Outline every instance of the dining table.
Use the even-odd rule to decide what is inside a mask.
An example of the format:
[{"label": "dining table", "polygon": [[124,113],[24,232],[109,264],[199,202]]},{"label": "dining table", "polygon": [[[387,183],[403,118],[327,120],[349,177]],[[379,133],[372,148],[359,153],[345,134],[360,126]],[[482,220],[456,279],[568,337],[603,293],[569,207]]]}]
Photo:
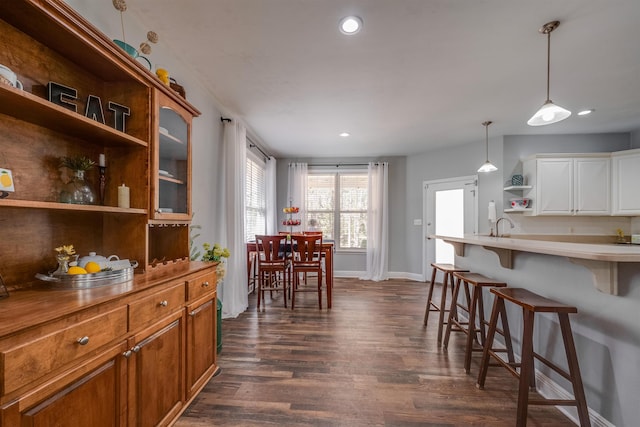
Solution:
[{"label": "dining table", "polygon": [[[332,309],[332,295],[334,272],[334,262],[333,257],[335,250],[334,240],[323,240],[321,248],[321,251],[325,259],[325,279],[326,287],[327,307]],[[246,242],[246,252],[248,287],[250,291],[255,289],[257,278],[257,266],[254,261],[257,256],[257,250],[255,241]]]}]

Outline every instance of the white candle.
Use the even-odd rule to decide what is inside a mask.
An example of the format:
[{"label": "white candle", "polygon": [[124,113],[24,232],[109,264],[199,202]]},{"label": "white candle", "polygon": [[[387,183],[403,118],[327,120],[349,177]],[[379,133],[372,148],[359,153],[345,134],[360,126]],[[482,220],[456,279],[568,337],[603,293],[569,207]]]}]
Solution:
[{"label": "white candle", "polygon": [[118,207],[123,208],[130,208],[130,196],[129,187],[125,186],[124,182],[122,185],[118,187]]},{"label": "white candle", "polygon": [[105,154],[100,154],[99,157],[99,166],[101,167],[105,167],[106,165],[106,161]]}]

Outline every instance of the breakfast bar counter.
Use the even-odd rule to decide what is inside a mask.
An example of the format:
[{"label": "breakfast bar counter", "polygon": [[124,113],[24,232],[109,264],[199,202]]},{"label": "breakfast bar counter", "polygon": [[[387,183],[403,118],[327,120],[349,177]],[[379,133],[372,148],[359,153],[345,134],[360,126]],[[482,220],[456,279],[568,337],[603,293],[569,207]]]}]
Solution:
[{"label": "breakfast bar counter", "polygon": [[615,243],[615,239],[608,236],[583,236],[569,235],[563,236],[541,235],[515,235],[503,237],[498,237],[483,235],[466,235],[458,237],[435,235],[434,238],[440,239],[452,245],[457,256],[464,256],[464,244],[478,245],[497,254],[502,267],[512,269],[514,252],[526,252],[567,257],[570,262],[587,267],[593,274],[594,284],[598,290],[609,294],[618,295],[618,262],[631,262],[640,263],[640,245],[622,244]]}]

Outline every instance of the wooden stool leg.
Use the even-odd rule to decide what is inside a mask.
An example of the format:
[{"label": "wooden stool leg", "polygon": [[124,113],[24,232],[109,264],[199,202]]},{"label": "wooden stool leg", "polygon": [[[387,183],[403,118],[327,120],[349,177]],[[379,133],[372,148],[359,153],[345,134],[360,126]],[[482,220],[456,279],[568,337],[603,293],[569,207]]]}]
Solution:
[{"label": "wooden stool leg", "polygon": [[528,397],[530,389],[530,382],[532,373],[533,357],[533,342],[534,320],[534,311],[525,310],[523,314],[523,329],[520,372],[518,402],[516,424],[517,427],[522,427],[526,426],[528,409]]},{"label": "wooden stool leg", "polygon": [[437,342],[440,343],[442,342],[443,329],[445,313],[447,295],[447,290],[449,282],[449,273],[445,271],[442,286],[441,299],[439,316],[438,325],[438,329]]},{"label": "wooden stool leg", "polygon": [[456,302],[458,298],[459,293],[459,289],[461,285],[461,280],[457,278],[454,286],[453,284],[453,291],[452,300],[449,312],[448,320],[445,334],[443,344],[443,349],[447,350],[451,332],[451,329],[453,324],[453,320],[456,316],[457,312],[457,306]]},{"label": "wooden stool leg", "polygon": [[477,311],[479,320],[480,338],[480,343],[483,347],[486,340],[486,330],[485,323],[486,325],[484,314],[484,308],[483,295],[482,288],[479,289],[479,294]]},{"label": "wooden stool leg", "polygon": [[[505,311],[504,302],[502,298],[496,297],[493,306],[486,338],[481,360],[477,383],[477,387],[484,390],[484,386],[489,365],[489,360],[490,356],[489,352],[493,345],[493,343],[497,325],[498,315]],[[503,317],[503,322],[507,317]],[[511,357],[513,357],[513,353],[511,353]]]},{"label": "wooden stool leg", "polygon": [[[466,343],[464,368],[467,375],[470,371],[470,368],[473,344],[476,334],[476,324],[475,320],[476,312],[476,308],[478,303],[478,299],[481,293],[481,288],[474,286],[469,306],[468,333]],[[465,281],[464,284],[468,295],[468,285]]]},{"label": "wooden stool leg", "polygon": [[558,313],[569,370],[571,380],[579,418],[581,427],[590,427],[590,422],[587,403],[582,381],[575,347],[570,325],[570,321],[567,313]]},{"label": "wooden stool leg", "polygon": [[431,310],[433,290],[435,285],[436,271],[438,270],[434,267],[433,269],[432,267],[432,272],[430,284],[427,298],[427,302],[425,312],[423,323],[423,324],[425,328],[427,327],[428,319]]},{"label": "wooden stool leg", "polygon": [[501,323],[503,334],[505,341],[505,346],[507,350],[507,355],[509,363],[513,366],[515,363],[515,359],[514,355],[513,348],[509,326],[506,313],[504,302],[501,298],[495,298],[500,300],[502,302],[499,306],[499,314],[501,319]]}]

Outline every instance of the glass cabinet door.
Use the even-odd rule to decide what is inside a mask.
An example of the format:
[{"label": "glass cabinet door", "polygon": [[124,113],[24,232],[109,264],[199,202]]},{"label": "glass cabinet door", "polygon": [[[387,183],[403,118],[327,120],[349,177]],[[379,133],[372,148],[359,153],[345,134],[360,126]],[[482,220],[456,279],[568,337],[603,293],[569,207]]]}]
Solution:
[{"label": "glass cabinet door", "polygon": [[154,201],[153,218],[169,220],[190,220],[191,216],[190,197],[190,180],[191,176],[190,159],[190,135],[191,117],[175,106],[168,102],[163,103],[161,98],[159,107],[157,151],[155,150],[156,171],[157,177]]}]

